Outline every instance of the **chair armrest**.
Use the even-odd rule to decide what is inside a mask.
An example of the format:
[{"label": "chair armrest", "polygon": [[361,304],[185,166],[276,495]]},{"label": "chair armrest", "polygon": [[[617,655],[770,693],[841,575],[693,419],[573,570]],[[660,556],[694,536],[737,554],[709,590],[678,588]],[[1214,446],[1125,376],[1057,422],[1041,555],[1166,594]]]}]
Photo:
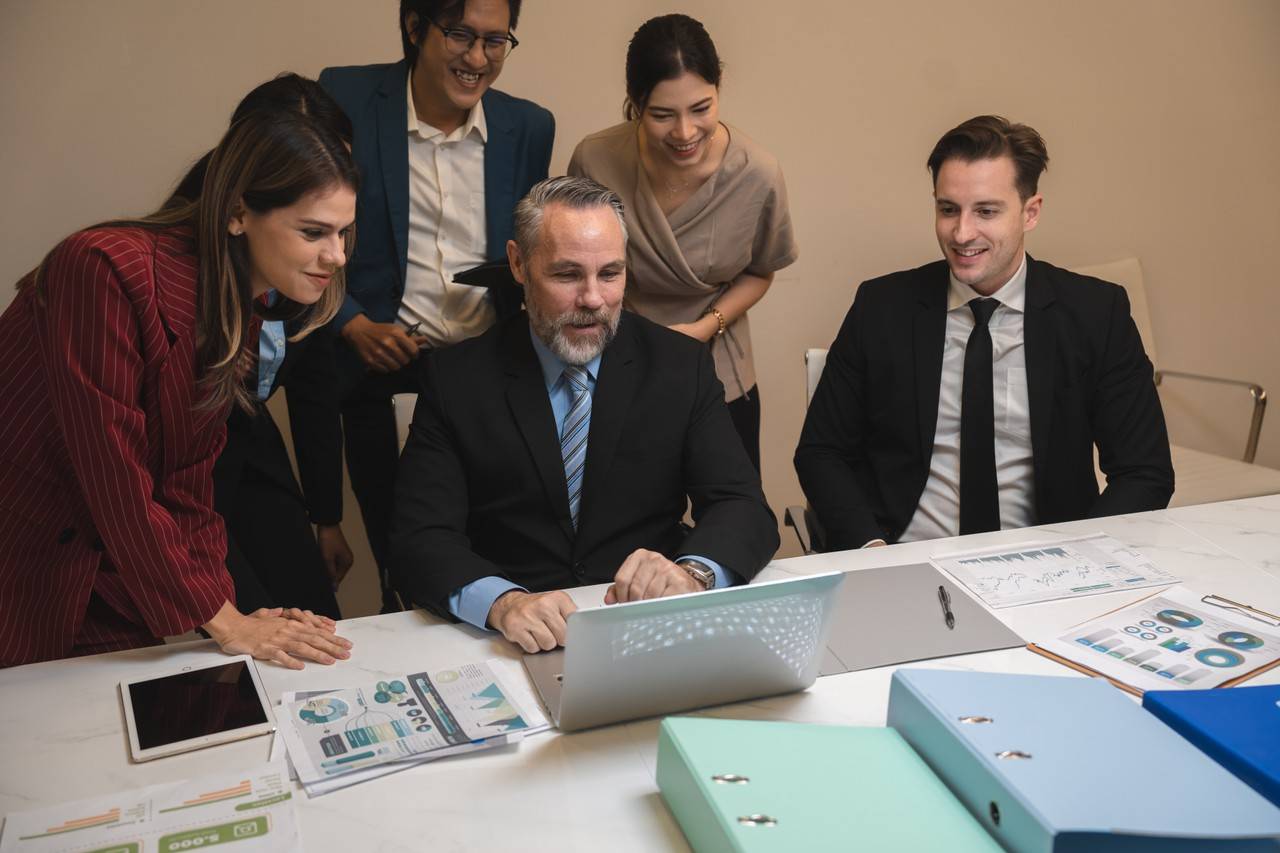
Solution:
[{"label": "chair armrest", "polygon": [[1267,401],[1265,389],[1256,383],[1234,379],[1180,371],[1156,369],[1153,382],[1159,387],[1164,377],[1170,377],[1240,387],[1246,389],[1253,400],[1253,407],[1250,426],[1242,459],[1245,463],[1253,463],[1255,458]]},{"label": "chair armrest", "polygon": [[787,506],[784,513],[784,521],[786,525],[792,527],[795,531],[803,552],[807,555],[821,553],[825,550],[825,536],[823,528],[816,515],[810,508],[798,506]]}]

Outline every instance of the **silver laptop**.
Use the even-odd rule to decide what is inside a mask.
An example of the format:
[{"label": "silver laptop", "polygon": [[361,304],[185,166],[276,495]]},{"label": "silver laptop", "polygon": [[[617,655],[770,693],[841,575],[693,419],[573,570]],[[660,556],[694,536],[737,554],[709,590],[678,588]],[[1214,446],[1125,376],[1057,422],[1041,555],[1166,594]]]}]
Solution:
[{"label": "silver laptop", "polygon": [[524,656],[524,663],[555,725],[565,731],[801,690],[815,682],[826,647],[838,588],[846,576],[834,573],[579,610],[569,616],[565,649]]}]

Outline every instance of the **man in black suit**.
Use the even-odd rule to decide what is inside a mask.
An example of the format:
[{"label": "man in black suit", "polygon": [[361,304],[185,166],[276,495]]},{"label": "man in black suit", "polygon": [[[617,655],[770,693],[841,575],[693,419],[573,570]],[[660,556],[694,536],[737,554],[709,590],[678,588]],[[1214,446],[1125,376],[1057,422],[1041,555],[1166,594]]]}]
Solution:
[{"label": "man in black suit", "polygon": [[[1174,491],[1167,430],[1148,361],[1121,287],[1033,260],[1024,252],[1024,237],[1038,222],[1043,200],[1036,186],[1049,158],[1037,131],[995,116],[979,116],[946,133],[927,161],[934,183],[936,233],[945,260],[863,283],[830,351],[824,372],[810,406],[794,460],[801,484],[825,532],[825,549],[836,550],[1163,508]],[[1098,493],[1093,461],[1094,444],[1108,485]]]},{"label": "man in black suit", "polygon": [[[234,405],[228,417],[226,443],[213,471],[215,506],[226,522],[228,543],[227,566],[235,582],[237,605],[245,612],[279,606],[309,611],[334,619],[341,618],[334,592],[354,561],[340,525],[342,510],[341,432],[338,428],[331,333],[326,327],[298,340],[299,320],[278,318],[269,307],[260,330],[258,367],[245,379],[256,405],[252,413]],[[304,489],[299,486],[282,436],[265,403],[278,388],[284,388]],[[314,425],[311,430],[298,430],[300,422]]]},{"label": "man in black suit", "polygon": [[[759,479],[733,428],[709,351],[697,342],[620,309],[625,288],[626,230],[619,196],[586,178],[554,178],[537,184],[516,208],[515,238],[506,245],[513,274],[524,290],[527,313],[509,318],[478,337],[431,354],[423,372],[423,390],[401,461],[392,539],[393,567],[400,590],[414,602],[499,631],[528,651],[552,648],[564,642],[565,619],[575,608],[564,588],[612,581],[605,602],[622,602],[690,592],[750,580],[778,547],[775,518],[764,501]],[[695,527],[681,524],[690,499]]]}]

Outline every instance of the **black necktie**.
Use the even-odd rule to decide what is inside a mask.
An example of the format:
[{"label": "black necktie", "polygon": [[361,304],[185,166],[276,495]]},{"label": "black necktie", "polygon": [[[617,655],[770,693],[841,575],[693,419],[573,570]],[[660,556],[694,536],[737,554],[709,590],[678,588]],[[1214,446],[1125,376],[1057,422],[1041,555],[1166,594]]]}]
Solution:
[{"label": "black necktie", "polygon": [[967,303],[974,316],[975,323],[965,350],[961,410],[960,454],[960,534],[999,530],[1001,526],[994,451],[993,374],[992,341],[988,325],[991,316],[999,302],[991,298],[978,298]]}]

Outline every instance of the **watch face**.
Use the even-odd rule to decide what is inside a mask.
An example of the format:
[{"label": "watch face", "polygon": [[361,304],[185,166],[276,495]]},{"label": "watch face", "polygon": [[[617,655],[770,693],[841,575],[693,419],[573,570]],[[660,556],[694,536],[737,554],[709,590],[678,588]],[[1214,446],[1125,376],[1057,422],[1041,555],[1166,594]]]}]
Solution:
[{"label": "watch face", "polygon": [[677,564],[709,590],[714,583],[715,575],[711,569],[698,561],[692,560],[683,560]]}]

